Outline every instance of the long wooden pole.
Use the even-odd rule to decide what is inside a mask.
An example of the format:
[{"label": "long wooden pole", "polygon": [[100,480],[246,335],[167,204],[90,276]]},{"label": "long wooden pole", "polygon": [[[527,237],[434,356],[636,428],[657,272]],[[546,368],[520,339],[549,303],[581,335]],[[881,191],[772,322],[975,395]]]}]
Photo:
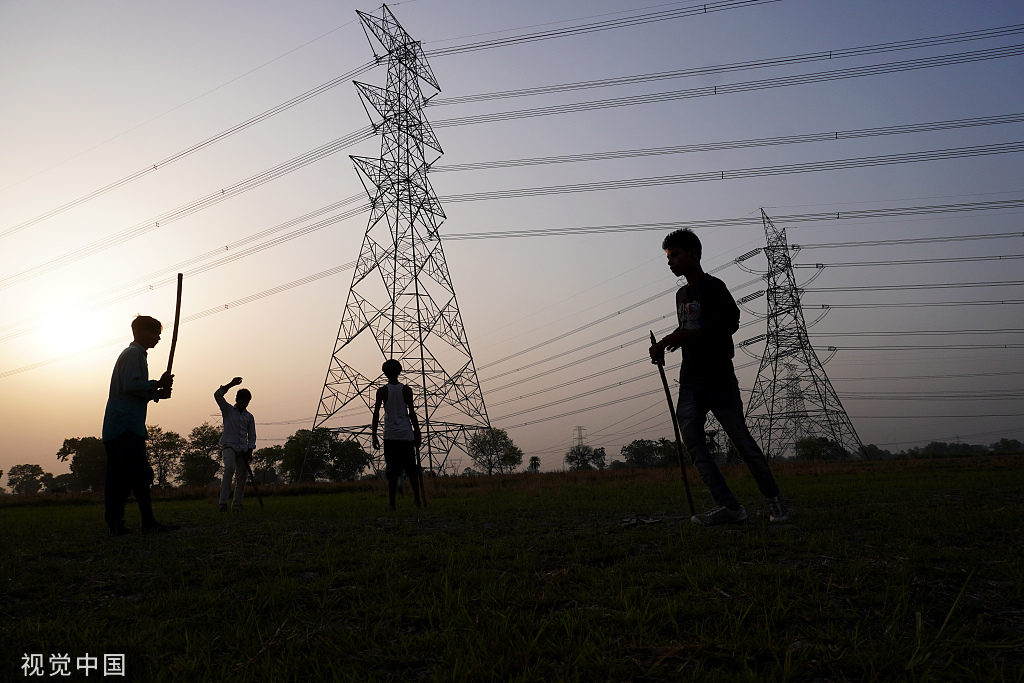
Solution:
[{"label": "long wooden pole", "polygon": [[[656,363],[659,369],[660,376],[662,381],[674,429],[676,441],[678,458],[688,506],[691,516],[696,514],[686,470],[685,456],[675,408],[664,368],[664,355]],[[656,338],[652,330],[650,336],[652,345],[656,343]]]},{"label": "long wooden pole", "polygon": [[183,273],[178,273],[177,278],[177,287],[176,308],[174,320],[172,337],[168,360],[166,373],[171,373],[178,335],[180,316],[182,295]]}]

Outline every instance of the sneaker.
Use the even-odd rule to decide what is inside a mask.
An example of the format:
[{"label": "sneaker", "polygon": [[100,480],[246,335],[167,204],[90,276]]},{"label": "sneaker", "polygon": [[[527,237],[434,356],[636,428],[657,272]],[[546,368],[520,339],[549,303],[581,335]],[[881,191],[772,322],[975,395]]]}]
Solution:
[{"label": "sneaker", "polygon": [[769,518],[770,522],[785,522],[790,520],[790,513],[782,494],[780,493],[774,498],[766,499],[769,507]]},{"label": "sneaker", "polygon": [[728,524],[736,524],[745,523],[748,519],[745,508],[742,505],[738,510],[734,511],[724,506],[719,506],[706,513],[694,515],[691,519],[691,522],[700,526],[716,526]]},{"label": "sneaker", "polygon": [[219,512],[228,512],[228,505],[222,502],[219,506]]},{"label": "sneaker", "polygon": [[133,532],[129,527],[126,527],[123,521],[118,524],[109,527],[112,535],[117,536],[124,536]]}]

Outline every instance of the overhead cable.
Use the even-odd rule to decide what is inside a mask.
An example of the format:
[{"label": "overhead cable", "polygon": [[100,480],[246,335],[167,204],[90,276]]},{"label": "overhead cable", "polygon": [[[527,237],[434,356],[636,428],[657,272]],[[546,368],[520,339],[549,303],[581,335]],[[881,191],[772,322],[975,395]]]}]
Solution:
[{"label": "overhead cable", "polygon": [[788,56],[669,71],[551,85],[461,96],[433,99],[426,105],[434,107],[528,96],[542,95],[581,90],[628,85],[762,68],[838,59],[891,52],[1016,35],[1024,32],[1024,23],[994,28],[876,44],[836,50],[825,50]]},{"label": "overhead cable", "polygon": [[1024,113],[1012,114],[880,127],[741,140],[725,141],[642,149],[613,151],[568,155],[464,163],[432,167],[431,172],[436,173],[568,163],[584,162],[699,152],[841,140],[956,129],[963,128],[1024,122]]},{"label": "overhead cable", "polygon": [[894,62],[813,73],[779,77],[721,85],[700,87],[655,93],[496,112],[443,119],[431,123],[433,128],[486,123],[638,105],[769,89],[879,75],[1020,56],[1024,53],[1024,44]]}]

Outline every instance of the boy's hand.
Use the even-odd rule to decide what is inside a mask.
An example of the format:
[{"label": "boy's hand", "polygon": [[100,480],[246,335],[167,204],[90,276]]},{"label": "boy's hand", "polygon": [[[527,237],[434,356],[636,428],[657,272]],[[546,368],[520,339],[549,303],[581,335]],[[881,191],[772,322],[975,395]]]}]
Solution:
[{"label": "boy's hand", "polygon": [[649,351],[652,364],[657,364],[659,365],[664,364],[664,348],[665,350],[664,339],[651,345]]},{"label": "boy's hand", "polygon": [[155,386],[159,391],[165,389],[170,390],[173,384],[173,380],[174,376],[166,371],[157,382]]},{"label": "boy's hand", "polygon": [[171,397],[172,389],[169,387],[163,388],[158,389],[158,399],[168,399]]},{"label": "boy's hand", "polygon": [[378,450],[380,449],[380,445],[377,434],[375,432],[372,436],[372,446],[374,450]]},{"label": "boy's hand", "polygon": [[243,381],[241,377],[234,377],[228,385],[229,387],[232,386],[236,386],[242,383],[242,381]]}]

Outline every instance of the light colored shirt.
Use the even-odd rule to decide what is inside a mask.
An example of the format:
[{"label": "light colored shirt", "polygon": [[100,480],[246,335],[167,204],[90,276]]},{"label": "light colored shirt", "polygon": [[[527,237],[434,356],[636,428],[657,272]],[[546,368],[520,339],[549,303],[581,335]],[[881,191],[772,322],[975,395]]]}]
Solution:
[{"label": "light colored shirt", "polygon": [[387,392],[387,399],[384,403],[385,412],[384,439],[391,440],[414,441],[414,434],[408,414],[409,410],[404,397],[404,386],[400,383],[393,384],[389,382],[386,386]]},{"label": "light colored shirt", "polygon": [[224,397],[230,387],[226,385],[221,387],[214,393],[214,397],[221,410],[223,421],[223,431],[219,442],[222,446],[229,447],[239,450],[250,450],[255,448],[256,442],[256,434],[254,416],[246,410],[239,410],[233,405],[227,402]]},{"label": "light colored shirt", "polygon": [[108,398],[104,415],[102,431],[102,441],[109,441],[126,432],[130,432],[146,437],[146,425],[147,405],[150,400],[158,401],[157,380],[149,380],[147,349],[133,341],[119,356],[113,369]]}]

